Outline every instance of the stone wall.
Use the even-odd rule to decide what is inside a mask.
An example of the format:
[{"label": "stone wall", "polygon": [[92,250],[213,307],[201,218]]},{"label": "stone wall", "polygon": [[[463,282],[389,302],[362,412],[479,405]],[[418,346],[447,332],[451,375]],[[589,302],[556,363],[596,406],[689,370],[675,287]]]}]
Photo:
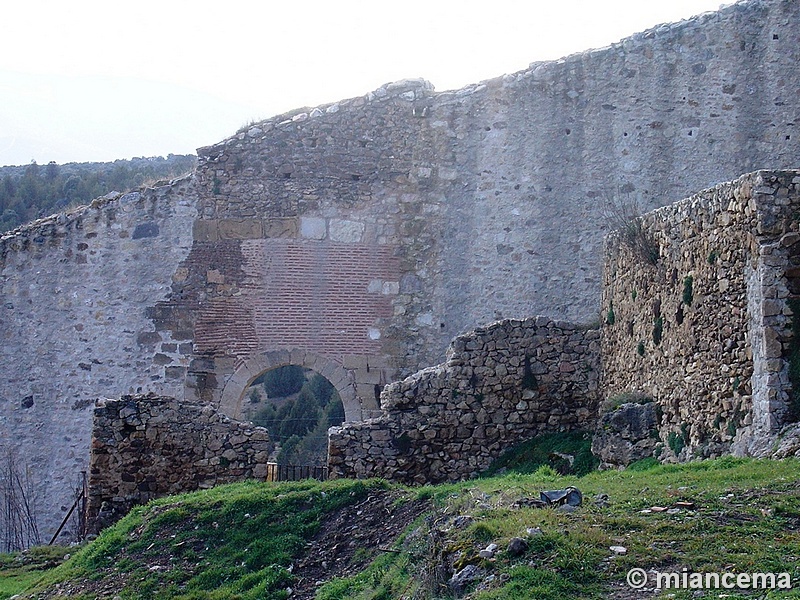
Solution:
[{"label": "stone wall", "polygon": [[182,396],[184,383],[178,369],[188,367],[192,339],[156,331],[147,309],[170,294],[175,265],[187,255],[191,246],[191,224],[196,216],[191,178],[123,195],[118,194],[95,200],[92,205],[38,221],[0,238],[0,340],[0,364],[4,365],[0,388],[0,456],[15,451],[19,466],[31,473],[39,527],[44,538],[52,535],[73,502],[73,489],[81,482],[81,471],[88,471],[93,399],[149,390]]},{"label": "stone wall", "polygon": [[[660,433],[663,459],[710,457],[731,451],[741,454],[768,455],[776,435],[792,418],[788,361],[792,346],[792,311],[786,301],[799,291],[792,278],[800,250],[798,228],[800,201],[800,172],[761,171],[703,192],[685,200],[645,215],[640,229],[608,239],[602,303],[603,334],[602,343],[604,396],[614,401],[631,394],[643,394],[655,400],[661,408]],[[649,244],[655,251],[653,260],[626,241],[632,237]]]},{"label": "stone wall", "polygon": [[800,159],[795,130],[800,101],[796,83],[800,66],[800,3],[781,0],[748,0],[684,22],[657,27],[608,47],[546,63],[459,90],[436,93],[423,80],[388,84],[362,97],[297,111],[258,123],[209,148],[200,149],[197,173],[185,180],[96,202],[92,207],[48,219],[3,236],[0,266],[2,359],[6,375],[0,381],[0,446],[12,439],[35,476],[42,506],[42,532],[53,531],[70,502],[71,488],[87,465],[91,406],[95,398],[150,391],[217,405],[236,416],[247,384],[263,370],[290,363],[324,370],[342,395],[348,420],[355,421],[379,408],[377,395],[385,384],[442,361],[450,339],[483,323],[538,314],[580,322],[591,320],[598,310],[605,205],[610,197],[631,196],[647,207],[667,204],[697,190],[757,168],[792,168]]},{"label": "stone wall", "polygon": [[97,531],[120,518],[134,506],[158,497],[253,478],[264,479],[267,474],[267,460],[273,446],[265,429],[232,420],[210,407],[183,403],[172,398],[153,395],[134,395],[115,400],[99,401],[95,407],[88,489],[87,522],[91,531]]},{"label": "stone wall", "polygon": [[[645,209],[668,204],[699,190],[761,167],[792,168],[800,158],[794,128],[800,102],[795,83],[800,59],[800,5],[780,0],[746,1],[681,23],[656,27],[606,48],[578,54],[458,90],[436,93],[426,81],[390,83],[362,97],[299,110],[248,126],[229,139],[199,151],[200,219],[195,227],[196,250],[180,269],[190,274],[167,307],[164,323],[190,324],[204,356],[189,370],[190,396],[213,402],[242,392],[236,369],[253,354],[280,349],[309,351],[340,364],[350,361],[350,386],[364,415],[377,406],[373,388],[441,361],[448,342],[460,333],[502,317],[523,318],[536,313],[583,323],[597,312],[606,204],[621,195],[637,199]],[[350,307],[364,310],[348,316]]]},{"label": "stone wall", "polygon": [[526,439],[545,432],[592,428],[597,414],[600,331],[538,317],[524,320],[504,320],[456,338],[448,350],[446,362],[386,387],[381,396],[382,415],[376,418],[331,429],[329,435],[329,468],[332,477],[383,477],[408,483],[428,483],[473,477],[504,451]]}]

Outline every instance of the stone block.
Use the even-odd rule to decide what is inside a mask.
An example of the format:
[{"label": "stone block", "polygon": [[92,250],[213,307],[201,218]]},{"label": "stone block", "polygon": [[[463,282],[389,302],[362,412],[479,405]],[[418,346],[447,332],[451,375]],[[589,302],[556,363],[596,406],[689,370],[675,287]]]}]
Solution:
[{"label": "stone block", "polygon": [[331,241],[346,243],[358,243],[362,241],[365,228],[364,223],[356,221],[337,219],[331,219],[329,223],[329,233]]},{"label": "stone block", "polygon": [[316,240],[324,240],[327,236],[327,226],[325,218],[307,217],[301,217],[299,230],[301,238]]},{"label": "stone block", "polygon": [[213,284],[225,284],[225,278],[223,274],[219,270],[215,269],[209,269],[206,274],[206,279],[208,283]]},{"label": "stone block", "polygon": [[243,219],[239,220],[227,219],[218,221],[219,239],[226,239],[242,240],[249,239],[259,239],[264,237],[262,227],[262,223],[260,219]]},{"label": "stone block", "polygon": [[196,220],[193,224],[193,240],[200,242],[211,242],[219,240],[218,223],[216,220]]},{"label": "stone block", "polygon": [[297,238],[299,231],[299,224],[297,218],[272,218],[263,220],[263,230],[265,238]]},{"label": "stone block", "polygon": [[342,364],[345,369],[356,370],[366,370],[369,365],[369,358],[365,355],[359,355],[347,354],[342,357]]},{"label": "stone block", "polygon": [[397,281],[386,281],[382,283],[381,292],[384,295],[398,295],[400,288],[400,283]]}]

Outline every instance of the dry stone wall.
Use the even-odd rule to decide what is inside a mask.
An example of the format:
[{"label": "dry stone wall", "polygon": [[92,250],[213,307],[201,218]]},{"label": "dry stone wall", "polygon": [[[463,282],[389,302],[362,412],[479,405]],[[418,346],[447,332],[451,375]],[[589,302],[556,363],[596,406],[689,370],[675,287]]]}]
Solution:
[{"label": "dry stone wall", "polygon": [[593,428],[597,413],[600,331],[538,317],[524,320],[505,320],[456,338],[449,349],[446,362],[386,387],[381,396],[382,415],[376,418],[331,429],[329,435],[329,468],[332,477],[383,477],[410,483],[440,482],[471,477],[487,467],[493,458],[525,439],[544,432]]},{"label": "dry stone wall", "polygon": [[[800,205],[800,171],[770,172],[762,170],[643,216],[642,227],[608,239],[603,291],[603,384],[605,397],[613,403],[632,394],[651,396],[662,410],[659,426],[662,459],[718,456],[731,451],[741,454],[769,455],[777,433],[798,415],[791,413],[789,367],[794,341],[790,301],[799,291],[794,281],[800,238],[797,224]],[[631,236],[655,249],[655,260],[632,248]]]},{"label": "dry stone wall", "polygon": [[158,497],[252,478],[263,479],[267,476],[267,461],[273,446],[265,429],[250,424],[233,421],[211,407],[184,403],[172,398],[152,395],[123,396],[120,400],[100,400],[94,410],[87,518],[90,530],[96,531],[116,521],[134,506]]}]

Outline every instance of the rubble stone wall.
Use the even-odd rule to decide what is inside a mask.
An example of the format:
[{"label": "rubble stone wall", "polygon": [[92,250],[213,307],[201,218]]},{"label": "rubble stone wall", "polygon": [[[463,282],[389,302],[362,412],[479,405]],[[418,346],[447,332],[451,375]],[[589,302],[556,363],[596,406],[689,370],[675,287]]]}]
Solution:
[{"label": "rubble stone wall", "polygon": [[135,505],[142,504],[154,498],[252,478],[263,479],[267,476],[267,461],[273,446],[265,429],[232,420],[210,407],[184,403],[173,398],[153,395],[134,395],[115,400],[102,400],[95,406],[88,488],[87,524],[95,531],[119,519]]},{"label": "rubble stone wall", "polygon": [[332,477],[383,477],[408,483],[423,483],[462,479],[474,476],[504,451],[535,435],[546,432],[593,428],[597,413],[600,331],[538,317],[521,320],[504,320],[456,338],[448,350],[446,362],[387,386],[381,395],[382,416],[376,418],[331,429],[329,435],[329,468]]},{"label": "rubble stone wall", "polygon": [[364,96],[281,115],[246,128],[218,144],[198,150],[199,165],[192,178],[95,202],[92,207],[51,217],[0,238],[0,286],[3,296],[0,355],[5,374],[0,384],[0,447],[11,441],[35,479],[36,494],[43,505],[41,531],[52,532],[69,506],[72,487],[87,467],[91,405],[95,398],[150,391],[236,409],[256,366],[279,366],[286,359],[325,368],[335,381],[351,421],[373,413],[381,386],[443,360],[449,340],[484,323],[539,314],[580,322],[594,319],[599,298],[605,207],[609,198],[631,196],[647,208],[668,204],[695,191],[759,168],[793,168],[800,158],[796,129],[800,59],[800,3],[783,0],[747,0],[683,22],[656,27],[601,49],[581,53],[460,89],[438,93],[422,80],[387,84]]},{"label": "rubble stone wall", "polygon": [[[190,395],[216,402],[238,365],[249,353],[275,350],[271,343],[309,350],[341,364],[346,358],[375,366],[353,370],[353,384],[365,410],[377,408],[373,391],[377,368],[386,383],[442,361],[448,342],[460,333],[501,318],[524,318],[537,313],[577,322],[589,322],[597,313],[606,207],[612,197],[628,196],[650,210],[759,168],[793,168],[800,158],[795,132],[800,100],[796,84],[800,53],[800,4],[778,0],[749,0],[676,24],[659,26],[601,49],[531,65],[528,69],[457,90],[437,93],[423,80],[385,85],[365,96],[295,111],[249,126],[231,138],[199,151],[200,218],[195,228],[197,251],[186,264],[192,274],[171,303],[180,321],[193,321],[196,338],[211,353],[189,370]],[[348,321],[343,310],[348,305],[366,308]],[[196,285],[207,300],[201,308],[192,303]],[[235,330],[235,340],[222,339]]]},{"label": "rubble stone wall", "polygon": [[799,247],[800,172],[760,171],[644,215],[641,230],[632,230],[628,236],[647,243],[656,251],[653,260],[624,239],[625,233],[609,238],[603,279],[602,319],[603,395],[613,404],[632,394],[644,394],[657,402],[661,410],[660,430],[662,459],[717,456],[732,451],[739,454],[767,455],[777,432],[791,420],[789,358],[793,342],[792,311],[787,301],[799,292],[793,280]]},{"label": "rubble stone wall", "polygon": [[19,470],[30,473],[39,528],[44,539],[53,534],[73,502],[73,491],[88,468],[94,399],[150,390],[182,397],[184,382],[179,374],[189,365],[193,340],[178,333],[157,332],[147,310],[170,294],[175,267],[188,253],[191,246],[191,225],[196,216],[191,178],[176,182],[96,200],[91,205],[43,219],[0,237],[0,363],[4,369],[0,384],[0,457],[12,452]]}]

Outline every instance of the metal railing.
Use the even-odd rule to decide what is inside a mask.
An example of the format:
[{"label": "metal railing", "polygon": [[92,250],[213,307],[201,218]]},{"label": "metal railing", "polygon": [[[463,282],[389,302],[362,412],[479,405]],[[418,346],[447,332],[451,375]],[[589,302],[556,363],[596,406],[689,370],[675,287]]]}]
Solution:
[{"label": "metal railing", "polygon": [[300,465],[284,465],[276,463],[267,463],[267,470],[266,481],[276,482],[283,481],[296,481],[306,479],[314,479],[322,481],[327,480],[328,476],[328,466]]}]

